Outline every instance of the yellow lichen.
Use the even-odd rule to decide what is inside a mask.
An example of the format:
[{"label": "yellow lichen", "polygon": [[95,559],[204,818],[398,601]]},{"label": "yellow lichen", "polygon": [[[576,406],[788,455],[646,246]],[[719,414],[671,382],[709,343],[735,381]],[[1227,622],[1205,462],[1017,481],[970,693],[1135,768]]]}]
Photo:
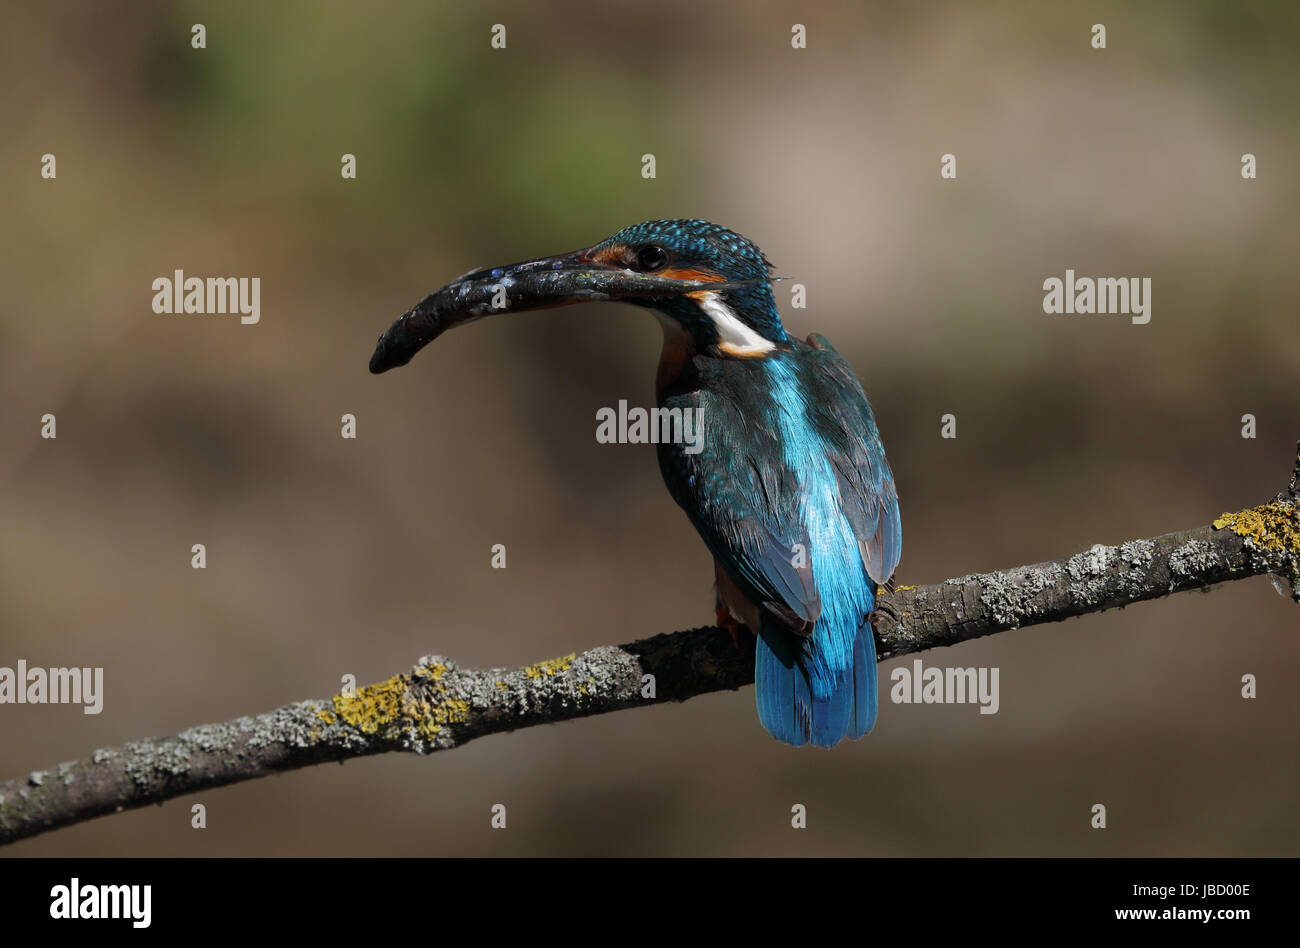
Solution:
[{"label": "yellow lichen", "polygon": [[549,677],[560,673],[570,668],[576,658],[576,654],[571,654],[525,667],[523,671],[526,678],[533,679],[545,676]]},{"label": "yellow lichen", "polygon": [[466,700],[450,697],[445,697],[437,702],[429,702],[425,701],[411,702],[411,710],[418,723],[418,728],[424,736],[431,737],[438,733],[444,725],[468,721],[471,704]]},{"label": "yellow lichen", "polygon": [[333,697],[332,702],[335,712],[346,722],[364,733],[373,734],[397,721],[403,709],[403,698],[407,691],[407,680],[399,675],[382,682],[367,686],[349,695],[340,694]]},{"label": "yellow lichen", "polygon": [[1287,552],[1300,555],[1300,507],[1281,502],[1276,502],[1237,512],[1224,513],[1212,523],[1215,529],[1229,529],[1240,536],[1249,539],[1259,548],[1273,552]]},{"label": "yellow lichen", "polygon": [[[445,725],[467,721],[471,710],[468,701],[447,694],[441,685],[441,680],[448,669],[444,665],[418,666],[410,679],[400,675],[358,690],[350,695],[338,694],[332,698],[333,711],[324,708],[318,716],[327,723],[334,723],[340,719],[363,733],[390,736],[412,726],[427,738],[434,737]],[[426,690],[430,682],[437,683],[432,700],[419,696],[418,692]],[[417,682],[421,683],[418,690],[411,687]]]},{"label": "yellow lichen", "polygon": [[428,679],[439,682],[448,670],[446,665],[439,664],[416,666],[413,672],[415,677]]}]

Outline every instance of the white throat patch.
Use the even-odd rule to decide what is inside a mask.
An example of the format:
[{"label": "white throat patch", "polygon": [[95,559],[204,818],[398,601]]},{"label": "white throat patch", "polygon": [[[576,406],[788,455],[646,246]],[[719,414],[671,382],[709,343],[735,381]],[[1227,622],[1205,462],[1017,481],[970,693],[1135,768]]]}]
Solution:
[{"label": "white throat patch", "polygon": [[691,294],[702,310],[713,322],[719,337],[717,348],[728,355],[743,357],[760,356],[775,349],[774,344],[757,333],[740,319],[738,315],[723,301],[718,292],[706,291],[699,294]]}]

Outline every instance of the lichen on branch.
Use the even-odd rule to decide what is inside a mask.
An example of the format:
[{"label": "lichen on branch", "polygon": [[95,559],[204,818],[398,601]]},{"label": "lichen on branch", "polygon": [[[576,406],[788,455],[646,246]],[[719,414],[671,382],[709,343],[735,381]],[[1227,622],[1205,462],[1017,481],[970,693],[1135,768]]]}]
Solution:
[{"label": "lichen on branch", "polygon": [[[604,646],[515,669],[466,670],[437,655],[419,659],[408,673],[326,699],[297,702],[266,713],[195,727],[168,738],[133,741],[0,784],[0,844],[100,816],[282,771],[391,751],[429,753],[453,748],[484,735],[738,688],[754,682],[753,638],[734,644],[724,629],[702,628],[651,637],[621,646]],[[1300,603],[1300,447],[1289,489],[1267,504],[1219,516],[1211,525],[1153,538],[1093,547],[1059,560],[955,578],[927,586],[903,586],[881,594],[874,620],[881,660],[1003,631],[1046,623],[1252,576],[1270,574],[1290,584],[1291,597]]]}]

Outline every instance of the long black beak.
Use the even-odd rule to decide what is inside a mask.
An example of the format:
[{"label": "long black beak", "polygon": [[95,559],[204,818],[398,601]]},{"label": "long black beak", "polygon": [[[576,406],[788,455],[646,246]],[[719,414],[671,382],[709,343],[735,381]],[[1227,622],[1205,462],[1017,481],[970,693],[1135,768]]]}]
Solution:
[{"label": "long black beak", "polygon": [[610,266],[591,259],[588,249],[558,256],[541,258],[468,274],[430,294],[401,316],[380,336],[368,367],[377,374],[408,363],[418,351],[453,326],[498,313],[517,312],[589,301],[678,296],[691,291],[736,289],[750,284],[679,280]]}]

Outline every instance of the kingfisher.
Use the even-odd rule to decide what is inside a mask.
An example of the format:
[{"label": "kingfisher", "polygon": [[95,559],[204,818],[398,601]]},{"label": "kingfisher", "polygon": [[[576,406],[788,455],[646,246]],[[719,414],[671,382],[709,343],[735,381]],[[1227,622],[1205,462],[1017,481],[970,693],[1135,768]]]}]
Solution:
[{"label": "kingfisher", "polygon": [[877,662],[872,617],[880,590],[890,584],[901,553],[901,525],[896,487],[868,399],[852,368],[823,336],[813,333],[804,342],[786,333],[774,299],[772,265],[753,242],[722,226],[698,218],[639,222],[585,249],[469,273],[424,298],[380,336],[369,366],[375,374],[401,365],[448,328],[486,316],[595,300],[619,300],[651,310],[662,325],[664,342],[655,382],[658,407],[693,411],[703,433],[691,446],[660,438],[658,460],[669,494],[684,511],[714,558],[716,622],[734,636],[754,634],[756,701],[759,719],[771,736],[792,745],[828,746],[869,733],[877,717]]}]

